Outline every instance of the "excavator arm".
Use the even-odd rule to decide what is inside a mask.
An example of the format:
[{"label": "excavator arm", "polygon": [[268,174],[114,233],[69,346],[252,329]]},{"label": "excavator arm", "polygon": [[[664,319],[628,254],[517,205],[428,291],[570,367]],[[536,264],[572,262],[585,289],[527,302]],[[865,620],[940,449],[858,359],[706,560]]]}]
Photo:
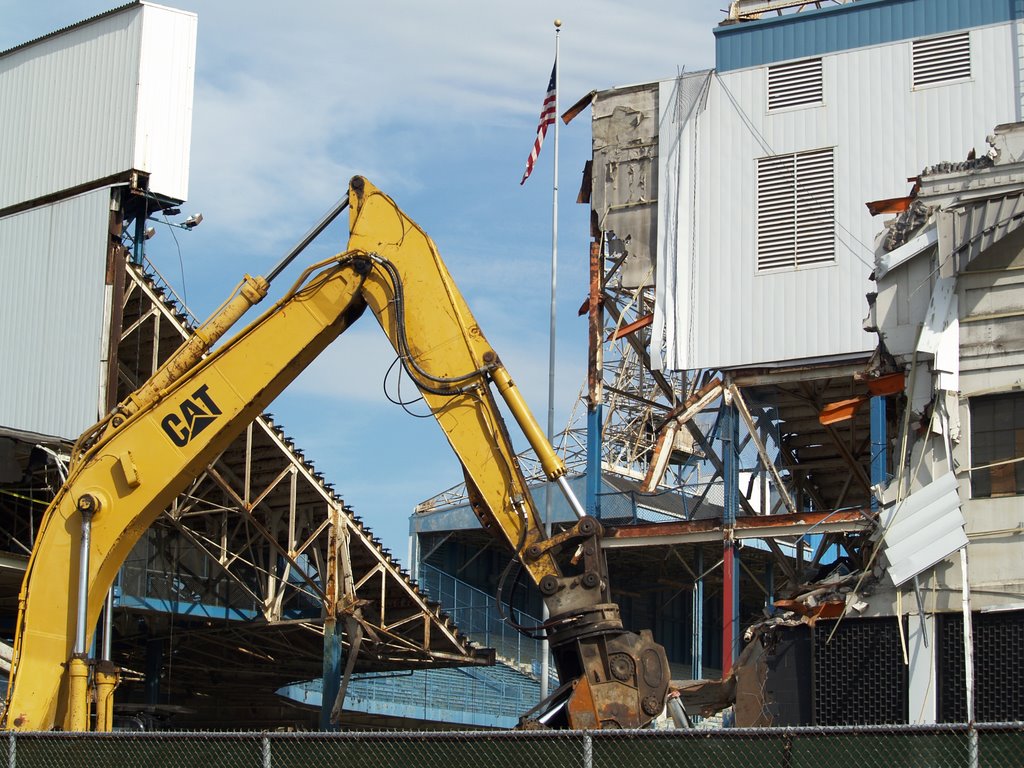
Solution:
[{"label": "excavator arm", "polygon": [[[532,722],[576,728],[641,727],[662,709],[670,677],[665,652],[644,632],[638,635],[624,631],[615,605],[609,601],[598,522],[584,514],[564,480],[564,465],[550,447],[506,370],[482,333],[428,236],[385,195],[359,176],[349,185],[350,237],[346,252],[308,268],[290,291],[250,325],[210,352],[236,319],[267,294],[268,280],[246,277],[236,294],[143,385],[78,441],[67,480],[48,509],[39,530],[21,592],[5,722],[13,730],[43,730],[59,725],[70,730],[88,730],[84,710],[87,644],[115,574],[139,538],[169,503],[321,352],[369,307],[441,426],[464,469],[473,507],[483,526],[509,546],[546,601],[552,618],[545,624],[563,686],[533,714]],[[539,457],[547,476],[563,488],[580,520],[568,532],[546,537],[492,393],[493,384]],[[568,573],[561,552],[576,554]]]}]

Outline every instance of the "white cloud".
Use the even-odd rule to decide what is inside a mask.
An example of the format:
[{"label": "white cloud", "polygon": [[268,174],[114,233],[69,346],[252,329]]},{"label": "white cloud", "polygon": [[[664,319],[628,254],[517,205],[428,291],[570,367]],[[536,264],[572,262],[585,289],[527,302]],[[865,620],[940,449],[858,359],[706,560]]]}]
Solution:
[{"label": "white cloud", "polygon": [[[385,0],[370,4],[307,2],[281,12],[279,7],[236,0],[179,3],[199,14],[192,196],[215,215],[213,224],[227,235],[248,232],[272,210],[280,221],[298,221],[340,194],[349,175],[358,169],[387,190],[414,189],[429,191],[439,184],[421,176],[430,135],[462,132],[466,124],[519,127],[524,137],[515,154],[525,157],[552,55],[554,13],[562,15],[562,98],[567,104],[591,89],[670,76],[683,64],[706,66],[710,62],[711,36],[707,25],[721,14],[710,5],[684,12],[679,3],[661,2],[640,9],[613,2],[530,2],[487,4],[448,1],[426,4]],[[283,226],[262,231],[262,242],[280,242],[287,232]],[[420,151],[410,156],[401,134],[416,133]]]}]

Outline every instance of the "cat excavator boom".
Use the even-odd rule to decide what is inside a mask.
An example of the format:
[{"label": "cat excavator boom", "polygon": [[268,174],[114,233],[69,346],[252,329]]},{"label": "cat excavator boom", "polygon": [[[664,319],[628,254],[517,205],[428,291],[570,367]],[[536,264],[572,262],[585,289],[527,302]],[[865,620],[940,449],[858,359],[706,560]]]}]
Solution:
[{"label": "cat excavator boom", "polygon": [[[23,581],[4,723],[11,730],[89,730],[89,686],[111,671],[90,668],[87,651],[108,590],[130,550],[163,510],[318,355],[367,310],[375,316],[444,433],[463,468],[472,506],[484,529],[503,541],[542,595],[551,615],[540,630],[548,636],[562,686],[524,722],[573,728],[642,727],[662,711],[670,677],[665,652],[647,633],[626,632],[609,592],[598,521],[586,515],[565,481],[565,467],[546,439],[501,360],[482,333],[429,237],[386,196],[362,177],[354,177],[347,192],[350,232],[347,251],[306,268],[294,286],[257,320],[227,339],[227,330],[265,295],[281,265],[265,278],[246,276],[236,293],[140,387],[77,441],[66,481],[45,513]],[[561,487],[578,517],[572,528],[547,536],[519,466],[494,395],[502,399],[541,462],[546,476]],[[109,711],[96,722],[110,723]]]}]

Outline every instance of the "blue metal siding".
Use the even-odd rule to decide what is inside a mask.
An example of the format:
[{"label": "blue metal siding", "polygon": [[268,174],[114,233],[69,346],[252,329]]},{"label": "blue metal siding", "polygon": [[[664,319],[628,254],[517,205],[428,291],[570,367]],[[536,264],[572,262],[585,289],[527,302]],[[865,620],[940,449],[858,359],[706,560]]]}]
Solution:
[{"label": "blue metal siding", "polygon": [[1006,22],[1022,16],[1021,0],[861,0],[843,5],[719,27],[714,30],[716,38],[716,69],[721,72],[856,48],[945,33],[968,28]]}]

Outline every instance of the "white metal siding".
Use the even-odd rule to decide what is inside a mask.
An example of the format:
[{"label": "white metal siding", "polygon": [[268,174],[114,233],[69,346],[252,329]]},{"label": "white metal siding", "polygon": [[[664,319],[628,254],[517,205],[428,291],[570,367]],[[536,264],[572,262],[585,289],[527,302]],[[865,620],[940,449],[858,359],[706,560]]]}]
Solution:
[{"label": "white metal siding", "polygon": [[0,219],[0,268],[4,277],[0,282],[0,409],[1,426],[74,439],[98,418],[101,344],[104,333],[105,272],[109,222],[110,189],[102,189],[64,201]]},{"label": "white metal siding", "polygon": [[162,195],[181,200],[188,199],[188,188],[193,101],[196,34],[196,15],[162,7],[144,6],[141,54],[139,69],[138,106],[134,152],[136,167],[151,172],[150,189]]},{"label": "white metal siding", "polygon": [[[969,80],[911,90],[911,41],[841,53],[823,57],[825,103],[821,106],[768,113],[763,67],[726,73],[712,80],[707,109],[700,117],[694,247],[682,242],[671,270],[693,282],[693,291],[658,305],[657,311],[665,314],[668,368],[728,367],[866,352],[875,348],[876,338],[862,331],[876,234],[884,224],[867,213],[864,202],[908,193],[907,180],[935,161],[964,159],[972,147],[984,152],[985,138],[997,124],[1014,121],[1016,110],[1014,39],[1010,24],[971,30],[972,76]],[[836,257],[834,263],[806,269],[757,273],[756,168],[757,158],[831,146],[835,148]],[[660,136],[662,162],[668,161],[672,136]],[[687,328],[686,334],[673,334],[673,328]],[[680,181],[692,185],[692,175]]]},{"label": "white metal siding", "polygon": [[111,176],[134,168],[152,173],[151,189],[172,198],[186,199],[187,191],[196,15],[146,4],[129,7],[0,57],[0,135],[4,140],[0,152],[0,209]]}]

